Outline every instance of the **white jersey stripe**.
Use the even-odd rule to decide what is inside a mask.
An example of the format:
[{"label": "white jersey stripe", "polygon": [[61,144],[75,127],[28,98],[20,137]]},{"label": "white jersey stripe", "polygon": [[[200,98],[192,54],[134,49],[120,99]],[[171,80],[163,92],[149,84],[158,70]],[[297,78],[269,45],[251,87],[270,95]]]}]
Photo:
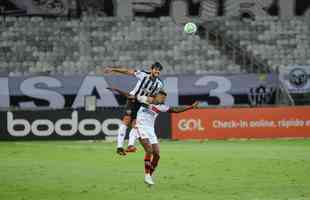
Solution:
[{"label": "white jersey stripe", "polygon": [[132,95],[138,96],[137,95],[141,96],[142,95],[149,96],[157,94],[163,87],[163,83],[162,82],[159,78],[153,79],[150,78],[150,73],[142,71],[137,71],[136,70],[135,75],[138,79],[138,81],[135,87],[130,93]]}]

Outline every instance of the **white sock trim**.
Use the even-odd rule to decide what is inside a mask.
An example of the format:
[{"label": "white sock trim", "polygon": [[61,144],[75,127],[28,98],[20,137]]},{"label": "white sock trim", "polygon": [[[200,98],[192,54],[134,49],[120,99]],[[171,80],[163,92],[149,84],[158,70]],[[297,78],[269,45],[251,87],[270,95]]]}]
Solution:
[{"label": "white sock trim", "polygon": [[124,144],[125,136],[126,136],[126,132],[128,127],[124,124],[121,124],[118,131],[117,142],[117,148],[123,148]]},{"label": "white sock trim", "polygon": [[136,135],[137,133],[136,134],[136,130],[137,129],[133,128],[130,130],[129,137],[128,146],[134,146],[135,145],[135,141],[137,137]]}]

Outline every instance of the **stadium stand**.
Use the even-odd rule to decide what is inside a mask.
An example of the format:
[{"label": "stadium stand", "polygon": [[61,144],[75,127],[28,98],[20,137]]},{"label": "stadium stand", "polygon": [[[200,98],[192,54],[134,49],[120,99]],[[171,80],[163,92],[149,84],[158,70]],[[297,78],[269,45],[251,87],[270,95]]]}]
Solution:
[{"label": "stadium stand", "polygon": [[155,61],[153,60],[159,60],[166,66],[164,74],[175,73],[198,73],[227,72],[227,68],[231,72],[240,72],[240,66],[235,64],[205,39],[201,39],[198,35],[188,35],[184,33],[182,27],[174,24],[171,18],[163,16],[160,20],[151,18],[135,18],[135,20],[122,20],[111,17],[97,17],[85,16],[80,19],[68,20],[64,18],[18,17],[7,17],[1,21],[0,28],[1,32],[0,43],[0,71],[12,75],[21,75],[37,73],[61,73],[65,74],[86,73],[95,73],[98,68],[107,65],[123,65],[131,67],[146,66]]},{"label": "stadium stand", "polygon": [[[203,38],[198,35],[190,35],[183,33],[181,25],[176,25],[170,17],[152,18],[136,18],[132,20],[123,20],[112,17],[84,16],[80,19],[28,17],[7,17],[0,21],[0,72],[12,75],[24,75],[37,73],[66,74],[78,74],[95,73],[100,67],[110,65],[123,65],[131,67],[147,66],[156,60],[160,61],[166,66],[163,74],[180,73],[215,73],[228,72],[232,73],[246,71],[251,73],[251,65],[266,66],[274,70],[281,69],[294,64],[310,64],[309,37],[309,22],[304,18],[298,17],[282,20],[277,17],[259,17],[255,20],[244,21],[239,19],[214,18],[206,26],[207,31],[217,30],[216,34],[235,46],[234,53],[223,51],[223,47],[212,40],[212,37]],[[238,54],[249,56],[251,62],[239,62]]]},{"label": "stadium stand", "polygon": [[309,19],[301,17],[296,17],[288,19],[281,19],[277,17],[256,17],[256,20],[248,20],[221,19],[223,23],[218,27],[226,39],[233,41],[248,52],[252,53],[256,57],[266,61],[271,68],[274,69],[280,68],[280,70],[290,65],[299,64],[310,64],[310,53],[309,49],[310,45],[309,34]]}]

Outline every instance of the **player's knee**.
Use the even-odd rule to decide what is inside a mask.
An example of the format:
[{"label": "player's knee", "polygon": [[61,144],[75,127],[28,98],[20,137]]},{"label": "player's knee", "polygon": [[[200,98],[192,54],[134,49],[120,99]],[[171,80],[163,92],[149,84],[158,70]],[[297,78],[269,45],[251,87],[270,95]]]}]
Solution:
[{"label": "player's knee", "polygon": [[132,119],[131,123],[132,127],[135,127],[136,123],[136,119]]},{"label": "player's knee", "polygon": [[146,153],[150,155],[154,154],[153,153],[153,149],[150,147],[146,149]]},{"label": "player's knee", "polygon": [[153,151],[153,156],[158,158],[159,159],[160,158],[160,154],[159,151]]},{"label": "player's knee", "polygon": [[131,120],[131,116],[125,115],[122,120],[125,125],[128,126],[130,125]]},{"label": "player's knee", "polygon": [[123,121],[123,124],[128,127],[130,124],[129,122],[125,121]]},{"label": "player's knee", "polygon": [[153,154],[153,150],[151,149],[149,149],[148,152],[148,154],[152,155]]}]

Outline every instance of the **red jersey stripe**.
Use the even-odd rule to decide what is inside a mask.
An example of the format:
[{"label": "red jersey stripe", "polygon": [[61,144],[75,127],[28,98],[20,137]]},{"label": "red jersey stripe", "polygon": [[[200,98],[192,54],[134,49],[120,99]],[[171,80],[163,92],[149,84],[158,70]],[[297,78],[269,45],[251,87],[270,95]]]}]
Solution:
[{"label": "red jersey stripe", "polygon": [[152,106],[151,110],[157,113],[160,113],[160,110],[155,107],[156,106]]}]

